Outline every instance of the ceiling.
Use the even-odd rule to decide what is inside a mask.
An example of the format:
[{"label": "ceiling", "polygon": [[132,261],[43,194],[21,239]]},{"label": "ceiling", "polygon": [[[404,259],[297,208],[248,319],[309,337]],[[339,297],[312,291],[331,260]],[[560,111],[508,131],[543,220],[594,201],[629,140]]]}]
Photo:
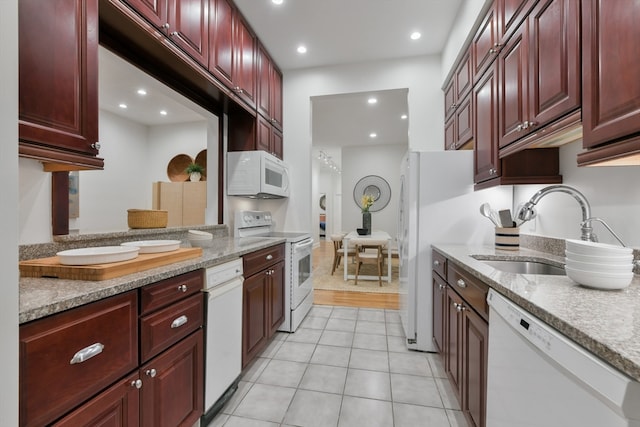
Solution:
[{"label": "ceiling", "polygon": [[[284,0],[282,5],[274,5],[271,0],[234,0],[247,20],[285,75],[287,71],[301,68],[371,61],[440,53],[446,41],[462,0]],[[408,144],[408,119],[400,119],[401,114],[411,114],[407,109],[407,88],[394,90],[312,97],[312,139],[314,148],[329,147],[333,149],[351,145]],[[100,108],[148,126],[201,120],[212,117],[210,113],[126,62],[101,46],[100,51],[99,96]],[[299,44],[305,44],[308,49],[307,54],[299,55],[296,50]],[[412,41],[409,36],[413,31],[420,31],[423,37]],[[378,102],[372,106],[365,101],[374,95]],[[135,92],[140,88],[146,88],[147,96],[141,96]],[[374,140],[368,136],[374,131],[378,135]],[[118,107],[122,102],[127,104],[127,110]],[[166,110],[168,115],[160,116],[160,109]]]},{"label": "ceiling", "polygon": [[[440,53],[447,39],[459,8],[463,0],[283,0],[282,5],[274,5],[271,0],[233,0],[283,72],[293,69],[369,61]],[[408,36],[415,31],[420,31],[423,37],[414,41]],[[303,43],[308,49],[304,55],[298,54],[296,48]]]}]

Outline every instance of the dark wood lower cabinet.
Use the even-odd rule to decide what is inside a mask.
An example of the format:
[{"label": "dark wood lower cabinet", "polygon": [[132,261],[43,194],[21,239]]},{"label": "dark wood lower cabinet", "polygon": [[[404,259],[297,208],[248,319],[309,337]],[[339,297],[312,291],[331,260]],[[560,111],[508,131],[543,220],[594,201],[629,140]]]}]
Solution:
[{"label": "dark wood lower cabinet", "polygon": [[454,391],[469,425],[473,427],[486,427],[486,397],[488,341],[488,307],[486,303],[487,285],[461,271],[447,260],[442,260],[442,255],[434,252],[433,259],[440,258],[439,265],[448,265],[447,282],[434,269],[433,274],[433,286],[434,340],[439,350],[447,376]]},{"label": "dark wood lower cabinet", "polygon": [[181,426],[190,427],[202,416],[204,404],[203,399],[204,375],[203,352],[203,331],[199,330],[178,343],[145,365],[141,367],[139,376],[143,382],[140,400],[141,404],[140,425],[144,427],[165,427]]},{"label": "dark wood lower cabinet", "polygon": [[250,277],[246,278],[243,284],[243,331],[242,350],[243,360],[242,364],[243,368],[266,346],[267,338],[267,327],[266,323],[267,305],[267,295],[268,291],[265,285],[265,275],[257,274]]},{"label": "dark wood lower cabinet", "polygon": [[270,312],[269,331],[268,335],[269,337],[273,336],[284,320],[285,316],[285,289],[283,285],[285,281],[285,266],[284,262],[278,262],[272,269],[268,286],[269,286],[269,297],[268,297]]}]

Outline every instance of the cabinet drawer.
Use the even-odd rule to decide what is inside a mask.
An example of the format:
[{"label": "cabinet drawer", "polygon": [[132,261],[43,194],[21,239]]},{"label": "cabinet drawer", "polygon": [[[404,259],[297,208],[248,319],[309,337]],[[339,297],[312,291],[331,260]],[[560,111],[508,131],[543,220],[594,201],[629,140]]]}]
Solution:
[{"label": "cabinet drawer", "polygon": [[243,265],[244,277],[250,276],[284,259],[285,257],[285,244],[279,244],[281,245],[274,246],[247,254],[243,256]]},{"label": "cabinet drawer", "polygon": [[141,356],[142,362],[146,361],[172,345],[199,328],[203,325],[203,314],[204,310],[203,305],[203,293],[199,293],[163,309],[141,318],[140,323],[141,345]]},{"label": "cabinet drawer", "polygon": [[447,280],[447,258],[438,252],[434,250],[432,253],[432,269],[437,273],[444,279]]},{"label": "cabinet drawer", "polygon": [[170,278],[141,288],[141,316],[146,314],[175,302],[188,296],[200,292],[204,287],[204,270],[201,269]]},{"label": "cabinet drawer", "polygon": [[51,422],[137,367],[138,362],[137,301],[137,292],[133,291],[77,308],[20,326],[20,426],[40,426]]},{"label": "cabinet drawer", "polygon": [[475,278],[468,273],[458,268],[450,262],[448,268],[448,282],[451,288],[455,290],[458,294],[486,320],[488,321],[488,305],[486,300],[488,292],[489,286],[478,279]]}]

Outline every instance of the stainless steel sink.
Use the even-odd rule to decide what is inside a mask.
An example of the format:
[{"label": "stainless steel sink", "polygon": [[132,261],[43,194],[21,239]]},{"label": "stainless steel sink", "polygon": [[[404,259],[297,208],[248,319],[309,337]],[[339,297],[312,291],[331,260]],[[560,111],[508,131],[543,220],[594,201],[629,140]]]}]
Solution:
[{"label": "stainless steel sink", "polygon": [[521,274],[557,275],[566,275],[564,268],[540,262],[530,261],[506,260],[478,260],[496,269],[507,272]]}]

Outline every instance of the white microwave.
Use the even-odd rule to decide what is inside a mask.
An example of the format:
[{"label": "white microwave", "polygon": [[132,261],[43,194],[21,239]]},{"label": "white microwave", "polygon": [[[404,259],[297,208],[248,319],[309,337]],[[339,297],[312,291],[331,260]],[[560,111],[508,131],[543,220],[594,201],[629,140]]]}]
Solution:
[{"label": "white microwave", "polygon": [[287,165],[280,159],[264,151],[240,151],[227,153],[227,194],[233,196],[240,196],[254,198],[283,198],[289,196],[289,173]]}]

